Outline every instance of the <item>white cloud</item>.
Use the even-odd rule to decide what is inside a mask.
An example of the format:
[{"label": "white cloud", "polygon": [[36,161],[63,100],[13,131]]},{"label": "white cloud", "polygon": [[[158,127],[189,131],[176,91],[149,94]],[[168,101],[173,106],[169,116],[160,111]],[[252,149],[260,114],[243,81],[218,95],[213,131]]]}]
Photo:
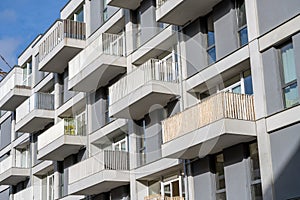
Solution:
[{"label": "white cloud", "polygon": [[[8,38],[4,38],[0,39],[0,53],[6,60],[9,64],[11,66],[15,66],[13,65],[17,64],[17,52],[18,48],[21,43],[21,39],[17,38],[7,37]],[[8,71],[9,69],[9,68],[1,59],[0,62],[0,68],[4,71]]]},{"label": "white cloud", "polygon": [[6,10],[1,10],[0,13],[0,22],[3,23],[7,23],[16,22],[17,20],[17,15],[15,11],[10,9],[4,9]]}]

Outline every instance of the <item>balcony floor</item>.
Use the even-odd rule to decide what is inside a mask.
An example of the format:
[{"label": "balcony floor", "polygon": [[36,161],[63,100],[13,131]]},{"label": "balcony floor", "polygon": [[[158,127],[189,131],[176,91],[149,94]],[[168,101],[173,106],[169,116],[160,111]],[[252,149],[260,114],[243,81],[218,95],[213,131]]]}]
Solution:
[{"label": "balcony floor", "polygon": [[97,194],[110,191],[111,190],[117,187],[123,186],[124,185],[128,185],[130,182],[130,175],[129,171],[106,170],[105,170],[103,170],[99,172],[80,180],[73,183],[69,183],[68,190],[69,194],[76,195],[90,195]]},{"label": "balcony floor", "polygon": [[137,120],[143,118],[144,115],[149,112],[152,106],[159,105],[163,107],[173,98],[179,95],[179,89],[177,83],[173,83],[157,81],[150,81],[144,85],[128,95],[109,106],[109,111],[110,117],[119,118],[132,119]]},{"label": "balcony floor", "polygon": [[95,90],[100,87],[105,85],[114,77],[115,77],[120,74],[125,73],[127,64],[126,59],[125,57],[114,56],[110,55],[103,54],[89,64],[77,74],[69,80],[69,90],[84,92],[89,92]]},{"label": "balcony floor", "polygon": [[25,180],[30,176],[30,169],[25,168],[21,168],[13,167],[0,174],[0,185],[16,185],[16,184]]},{"label": "balcony floor", "polygon": [[63,135],[43,148],[38,150],[37,158],[40,160],[47,160],[62,161],[68,156],[77,153],[82,147],[86,145],[86,137],[84,136],[79,136]]},{"label": "balcony floor", "polygon": [[213,154],[221,151],[225,148],[232,146],[239,143],[248,142],[256,138],[256,123],[252,121],[239,120],[233,119],[222,119],[196,130],[186,134],[180,136],[172,140],[167,142],[162,145],[162,156],[169,158],[192,159],[198,157],[202,158],[209,154]]},{"label": "balcony floor", "polygon": [[44,127],[48,124],[52,122],[54,122],[54,114],[55,114],[53,110],[42,110],[36,109],[38,110],[34,110],[28,114],[22,119],[17,122],[15,127],[16,131],[20,132],[31,133],[44,129]]},{"label": "balcony floor", "polygon": [[0,110],[14,111],[17,107],[23,103],[31,94],[31,88],[29,87],[21,86],[17,86],[8,92],[0,101]]}]

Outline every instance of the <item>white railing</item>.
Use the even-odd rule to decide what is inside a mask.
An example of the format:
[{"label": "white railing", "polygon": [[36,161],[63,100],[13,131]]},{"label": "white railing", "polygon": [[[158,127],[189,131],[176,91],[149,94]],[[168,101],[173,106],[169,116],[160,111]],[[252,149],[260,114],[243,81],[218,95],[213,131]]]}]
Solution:
[{"label": "white railing", "polygon": [[223,118],[246,120],[252,121],[255,120],[254,104],[253,95],[238,94],[227,92],[222,92],[209,97],[200,103],[194,106],[189,108],[184,111],[173,116],[167,119],[162,122],[163,136],[163,142],[165,143],[173,139],[190,132],[198,129],[204,126]]},{"label": "white railing", "polygon": [[9,156],[0,162],[0,174],[4,173],[4,172],[13,167],[13,158],[11,154],[10,156]]},{"label": "white railing", "polygon": [[53,94],[43,93],[34,93],[34,94],[19,106],[16,110],[16,122],[20,121],[22,119],[28,114],[32,111],[36,109],[51,110],[55,109],[54,108],[54,96]]},{"label": "white railing", "polygon": [[33,187],[29,187],[29,188],[24,189],[13,195],[13,200],[25,200],[32,199],[33,195]]},{"label": "white railing", "polygon": [[15,67],[6,75],[0,83],[0,98],[2,98],[6,96],[9,91],[16,87],[28,87],[29,89],[30,84],[27,83],[29,82],[23,82],[23,69],[19,67]]},{"label": "white railing", "polygon": [[151,59],[131,72],[114,84],[109,88],[110,100],[110,105],[111,105],[124,97],[134,91],[148,82],[153,80],[157,81],[168,82],[178,82],[178,71],[177,64],[174,62],[163,61],[155,59]]},{"label": "white railing", "polygon": [[69,168],[69,184],[71,184],[75,182],[88,177],[103,170],[117,170],[124,171],[129,170],[129,156],[128,152],[121,151],[105,150],[87,159],[76,164]]},{"label": "white railing", "polygon": [[43,148],[62,136],[64,135],[81,136],[85,135],[86,133],[85,129],[85,125],[80,122],[79,122],[72,118],[68,119],[64,119],[59,122],[50,128],[40,135],[38,137],[38,150],[42,149]]},{"label": "white railing", "polygon": [[156,0],[157,9],[158,8],[162,6],[162,5],[168,1],[169,0]]},{"label": "white railing", "polygon": [[39,61],[41,61],[64,39],[65,38],[69,38],[81,40],[85,40],[86,36],[86,28],[85,23],[66,19],[64,20],[60,20],[55,23],[43,37],[43,41],[42,42],[39,46]]},{"label": "white railing", "polygon": [[117,56],[124,56],[125,54],[125,39],[124,34],[119,34],[121,35],[115,34],[103,33],[76,56],[69,62],[69,79],[73,78],[76,75],[102,54],[105,54]]}]

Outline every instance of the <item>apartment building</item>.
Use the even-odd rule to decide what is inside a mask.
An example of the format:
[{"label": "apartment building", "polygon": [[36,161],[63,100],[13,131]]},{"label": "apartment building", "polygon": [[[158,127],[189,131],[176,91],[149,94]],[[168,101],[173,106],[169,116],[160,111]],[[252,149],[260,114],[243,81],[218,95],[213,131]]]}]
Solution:
[{"label": "apartment building", "polygon": [[300,199],[300,148],[299,119],[300,39],[300,0],[294,0],[131,0],[70,0],[61,10],[59,19],[33,41],[18,58],[18,63],[0,83],[0,199],[69,200],[221,200],[277,200]]}]

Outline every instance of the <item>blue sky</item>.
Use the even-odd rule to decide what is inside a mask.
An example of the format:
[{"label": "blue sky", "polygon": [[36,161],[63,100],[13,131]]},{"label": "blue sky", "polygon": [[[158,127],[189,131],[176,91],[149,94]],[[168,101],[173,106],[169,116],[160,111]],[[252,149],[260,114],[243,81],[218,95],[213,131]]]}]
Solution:
[{"label": "blue sky", "polygon": [[[0,0],[0,54],[5,57],[8,63],[12,66],[17,64],[17,58],[22,51],[26,48],[39,33],[44,33],[52,24],[55,20],[59,18],[59,13],[61,9],[69,0]],[[1,59],[0,61],[0,68],[4,71],[8,71],[9,69]]]}]

